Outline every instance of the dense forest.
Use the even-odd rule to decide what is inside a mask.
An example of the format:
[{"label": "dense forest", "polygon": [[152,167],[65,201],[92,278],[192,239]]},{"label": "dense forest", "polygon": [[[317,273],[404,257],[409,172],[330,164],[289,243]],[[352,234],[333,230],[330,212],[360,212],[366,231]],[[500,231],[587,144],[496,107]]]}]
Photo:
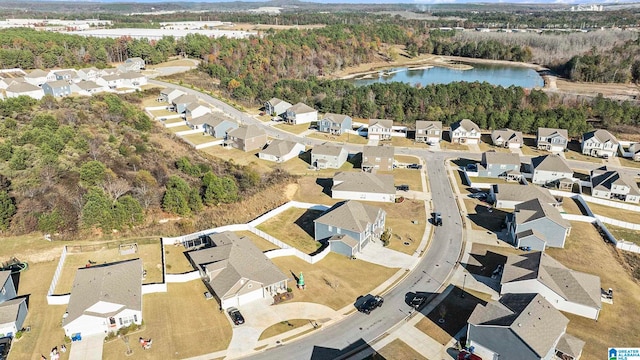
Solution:
[{"label": "dense forest", "polygon": [[137,106],[144,92],[121,97],[111,94],[86,98],[65,98],[58,101],[48,96],[37,102],[27,96],[0,101],[0,115],[3,119],[0,125],[0,200],[0,230],[17,234],[35,231],[71,234],[87,229],[101,229],[107,232],[149,225],[149,215],[163,211],[184,216],[199,216],[204,219],[203,227],[209,225],[215,220],[206,216],[208,211],[223,203],[232,203],[257,193],[266,187],[288,179],[288,175],[279,171],[262,175],[246,167],[202,157],[198,152],[188,151],[176,159],[175,151],[170,154],[164,149],[185,147],[155,126]]},{"label": "dense forest", "polygon": [[640,80],[640,37],[628,41],[607,51],[594,47],[587,54],[575,56],[561,68],[565,76],[575,81],[594,82],[607,82],[626,83],[631,82],[638,83]]}]

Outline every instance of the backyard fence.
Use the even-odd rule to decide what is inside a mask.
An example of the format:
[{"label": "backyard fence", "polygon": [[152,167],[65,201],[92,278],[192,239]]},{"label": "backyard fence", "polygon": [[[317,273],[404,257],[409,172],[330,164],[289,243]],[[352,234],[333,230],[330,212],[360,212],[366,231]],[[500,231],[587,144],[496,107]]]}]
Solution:
[{"label": "backyard fence", "polygon": [[67,246],[64,246],[62,250],[60,258],[52,279],[47,296],[53,295],[55,291],[56,286],[62,271],[67,254]]},{"label": "backyard fence", "polygon": [[74,253],[91,252],[112,249],[117,249],[123,244],[137,243],[139,245],[155,244],[159,243],[159,238],[148,238],[146,239],[137,239],[121,240],[108,242],[97,244],[73,245],[68,245],[64,248],[70,253]]},{"label": "backyard fence", "polygon": [[181,274],[166,274],[166,283],[181,283],[188,282],[194,280],[200,279],[201,277],[200,273],[197,269],[193,271]]},{"label": "backyard fence", "polygon": [[145,294],[156,293],[162,293],[167,292],[167,284],[164,282],[160,283],[146,284],[144,284],[142,286],[141,292],[143,296]]}]

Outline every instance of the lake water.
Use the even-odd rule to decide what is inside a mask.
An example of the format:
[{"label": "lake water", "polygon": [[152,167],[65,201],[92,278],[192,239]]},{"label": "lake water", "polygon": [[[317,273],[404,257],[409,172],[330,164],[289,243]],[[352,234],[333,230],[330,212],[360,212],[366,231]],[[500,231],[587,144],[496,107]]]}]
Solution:
[{"label": "lake water", "polygon": [[540,75],[534,70],[526,67],[510,66],[498,66],[473,64],[473,69],[467,70],[460,70],[442,67],[434,67],[427,69],[410,69],[406,67],[391,68],[383,71],[390,73],[388,76],[378,76],[374,73],[373,78],[357,78],[353,80],[356,86],[368,85],[375,83],[402,82],[413,85],[420,84],[424,86],[431,84],[445,84],[462,81],[469,82],[486,82],[496,85],[506,87],[513,85],[525,88],[542,87],[544,82]]}]

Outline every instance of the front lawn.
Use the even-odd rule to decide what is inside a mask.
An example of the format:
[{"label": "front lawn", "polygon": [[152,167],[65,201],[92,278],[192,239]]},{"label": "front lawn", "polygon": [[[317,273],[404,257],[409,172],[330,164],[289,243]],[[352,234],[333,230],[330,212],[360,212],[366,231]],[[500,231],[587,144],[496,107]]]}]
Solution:
[{"label": "front lawn", "polygon": [[300,134],[309,129],[310,124],[308,123],[294,125],[290,125],[285,123],[275,125],[272,127],[276,128],[295,134]]},{"label": "front lawn", "polygon": [[629,329],[636,329],[640,320],[640,312],[632,309],[640,309],[640,285],[632,276],[630,266],[626,263],[624,254],[610,244],[606,243],[592,224],[579,222],[571,222],[572,226],[571,234],[567,240],[564,249],[556,248],[547,248],[546,253],[566,266],[571,269],[599,276],[601,280],[601,287],[605,289],[612,288],[614,292],[614,305],[602,303],[602,308],[597,322],[591,319],[566,313],[564,315],[571,319],[566,332],[576,336],[586,342],[581,359],[586,360],[592,360],[601,359],[607,352],[607,348],[614,344],[618,347],[632,347],[638,344],[637,333]]},{"label": "front lawn", "polygon": [[621,166],[625,167],[640,168],[640,162],[636,161],[633,160],[628,158],[618,157],[619,161]]},{"label": "front lawn", "polygon": [[309,324],[311,320],[307,319],[290,319],[292,320],[283,321],[272,325],[263,331],[258,340],[262,340],[270,338],[281,334],[295,329]]},{"label": "front lawn", "polygon": [[499,232],[504,228],[507,212],[494,208],[487,208],[488,204],[476,199],[465,198],[464,201],[468,217],[471,221],[472,230],[480,230],[484,231],[488,230],[492,232]]},{"label": "front lawn", "polygon": [[[396,273],[398,269],[389,268],[359,260],[353,260],[345,256],[330,252],[324,259],[312,265],[294,256],[280,257],[271,259],[284,273],[290,275],[290,285],[293,289],[294,295],[292,302],[311,302],[326,305],[333,309],[338,310],[355,302],[358,296],[366,295]],[[302,290],[295,288],[294,275],[298,276],[302,272],[304,276],[306,288]]]},{"label": "front lawn", "polygon": [[399,251],[410,255],[414,254],[422,239],[426,225],[426,219],[424,201],[406,199],[401,203],[378,203],[374,206],[380,206],[387,212],[386,216],[385,227],[390,230],[392,234],[390,242],[388,247],[393,250]]},{"label": "front lawn", "polygon": [[391,172],[388,172],[394,175],[394,181],[396,185],[404,184],[409,185],[410,190],[423,191],[422,187],[421,172],[420,170],[412,169],[395,169]]},{"label": "front lawn", "polygon": [[423,148],[427,148],[431,147],[427,144],[422,142],[416,142],[412,139],[404,137],[392,137],[391,142],[392,145],[398,147],[410,147]]},{"label": "front lawn", "polygon": [[330,141],[335,142],[341,142],[355,144],[359,144],[363,145],[368,143],[368,138],[355,134],[348,133],[344,133],[339,136],[332,135],[327,133],[315,132],[308,135],[307,137]]},{"label": "front lawn", "polygon": [[440,141],[440,147],[441,149],[446,151],[451,150],[468,152],[470,148],[466,145],[444,141]]},{"label": "front lawn", "polygon": [[314,220],[322,214],[322,211],[296,208],[291,208],[278,215],[268,220],[257,226],[257,228],[287,244],[307,254],[315,253],[322,244],[314,239]]}]

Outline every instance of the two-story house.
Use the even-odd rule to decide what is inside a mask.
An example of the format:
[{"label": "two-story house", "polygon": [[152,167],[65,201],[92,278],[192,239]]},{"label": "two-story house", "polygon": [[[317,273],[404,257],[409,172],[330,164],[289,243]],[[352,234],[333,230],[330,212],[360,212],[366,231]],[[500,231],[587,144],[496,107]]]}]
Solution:
[{"label": "two-story house", "polygon": [[203,116],[207,114],[212,112],[212,109],[209,107],[196,102],[188,104],[185,108],[184,115],[185,119],[191,119]]},{"label": "two-story house", "polygon": [[415,129],[415,141],[425,143],[431,145],[437,144],[441,141],[442,137],[442,121],[427,121],[419,120],[415,122],[416,131]]},{"label": "two-story house", "polygon": [[331,190],[331,196],[333,199],[356,200],[382,202],[395,202],[396,189],[394,183],[394,179],[393,175],[383,174],[376,174],[365,172],[337,172],[333,178],[333,184]]},{"label": "two-story house", "polygon": [[279,116],[284,113],[293,105],[281,99],[275,98],[275,97],[264,103],[264,109],[266,114],[273,116]]},{"label": "two-story house", "polygon": [[558,209],[541,200],[536,198],[516,205],[513,213],[507,215],[506,222],[510,241],[516,248],[528,247],[533,250],[544,251],[546,247],[552,247],[563,248],[565,243],[566,237],[570,234],[571,228],[571,224],[563,218]]},{"label": "two-story house", "polygon": [[36,69],[24,76],[25,81],[31,84],[39,87],[43,84],[48,81],[46,76],[50,73],[48,72],[40,69]]},{"label": "two-story house", "polygon": [[252,125],[240,126],[232,130],[227,133],[227,138],[225,141],[225,145],[247,152],[262,149],[266,144],[268,139],[266,131],[262,127],[251,124]]},{"label": "two-story house", "polygon": [[60,80],[56,80],[58,81],[48,82],[42,84],[42,89],[45,95],[50,95],[56,97],[60,97],[67,96],[71,94],[71,87],[68,81]]},{"label": "two-story house", "polygon": [[5,90],[6,98],[15,98],[21,96],[28,96],[37,100],[41,100],[44,95],[42,88],[25,82],[12,82]]},{"label": "two-story house", "polygon": [[[547,155],[535,157],[531,159],[532,181],[533,184],[541,185],[560,184],[564,184],[568,183],[571,184],[571,181],[563,181],[567,179],[573,179],[573,171],[563,157],[557,154],[550,154]],[[567,188],[558,187],[562,190],[572,190]]]},{"label": "two-story house", "polygon": [[627,175],[603,166],[597,169],[592,170],[590,178],[591,184],[591,196],[606,199],[613,199],[627,202],[636,203],[640,203],[640,190],[634,180]]},{"label": "two-story house", "polygon": [[361,167],[363,171],[371,172],[382,171],[392,171],[393,169],[395,151],[393,146],[363,146],[362,161]]},{"label": "two-story house", "polygon": [[327,133],[338,136],[344,133],[348,130],[352,130],[352,119],[350,116],[346,115],[330,113],[326,113],[321,120],[318,121],[318,125],[317,127],[319,132]]},{"label": "two-story house", "polygon": [[314,239],[318,241],[328,241],[332,251],[348,256],[353,256],[364,248],[370,241],[378,241],[385,229],[386,212],[382,209],[378,207],[369,205],[353,200],[349,200],[335,204],[314,221]]},{"label": "two-story house", "polygon": [[520,168],[521,164],[519,155],[514,153],[509,153],[491,151],[483,153],[481,162],[477,167],[478,175],[479,177],[502,178],[514,181],[519,181],[521,177]]},{"label": "two-story house", "polygon": [[491,137],[493,145],[508,148],[521,148],[523,145],[523,137],[522,132],[513,130],[506,128],[501,129],[493,130],[491,134]]},{"label": "two-story house", "polygon": [[186,124],[195,130],[201,130],[205,133],[217,138],[226,139],[228,132],[239,127],[236,121],[220,112],[208,113],[202,116],[188,119]]},{"label": "two-story house", "polygon": [[590,156],[608,158],[617,156],[619,147],[619,142],[613,135],[606,130],[600,129],[583,134],[581,146],[582,148],[582,154]]},{"label": "two-story house", "polygon": [[17,294],[17,290],[14,283],[11,275],[11,271],[0,271],[0,338],[7,337],[13,337],[17,332],[23,328],[24,321],[28,313],[27,302],[27,297],[16,298]]},{"label": "two-story house", "polygon": [[174,99],[172,103],[175,110],[178,114],[183,114],[185,111],[187,106],[192,103],[198,103],[198,98],[196,97],[197,96],[184,94],[185,95],[181,95]]},{"label": "two-story house", "polygon": [[532,185],[525,185],[501,183],[499,184],[493,184],[489,190],[489,200],[494,203],[494,207],[501,209],[514,209],[516,205],[537,198],[552,206],[556,207],[562,204],[551,194],[549,190],[543,187]]},{"label": "two-story house", "polygon": [[174,100],[179,97],[186,94],[183,91],[173,88],[168,87],[161,90],[157,100],[159,102],[173,103]]},{"label": "two-story house", "polygon": [[368,139],[377,140],[390,140],[392,136],[393,126],[393,120],[381,119],[370,119],[368,127]]},{"label": "two-story house", "polygon": [[566,148],[569,141],[568,133],[566,129],[544,128],[538,128],[537,135],[537,149],[556,153],[565,151]]},{"label": "two-story house", "polygon": [[318,169],[326,169],[330,168],[337,169],[341,167],[347,161],[348,154],[347,150],[341,146],[330,143],[324,143],[313,147],[311,151],[311,165]]},{"label": "two-story house", "polygon": [[292,106],[286,110],[283,117],[286,122],[291,125],[304,124],[316,122],[318,118],[318,111],[305,104],[300,102]]},{"label": "two-story house", "polygon": [[124,64],[127,68],[128,71],[136,71],[145,70],[146,66],[146,64],[145,60],[140,57],[133,57],[125,60]]},{"label": "two-story house", "polygon": [[467,144],[480,144],[481,134],[480,129],[477,124],[468,119],[463,119],[463,120],[456,122],[451,125],[451,132],[450,137],[452,143]]}]

